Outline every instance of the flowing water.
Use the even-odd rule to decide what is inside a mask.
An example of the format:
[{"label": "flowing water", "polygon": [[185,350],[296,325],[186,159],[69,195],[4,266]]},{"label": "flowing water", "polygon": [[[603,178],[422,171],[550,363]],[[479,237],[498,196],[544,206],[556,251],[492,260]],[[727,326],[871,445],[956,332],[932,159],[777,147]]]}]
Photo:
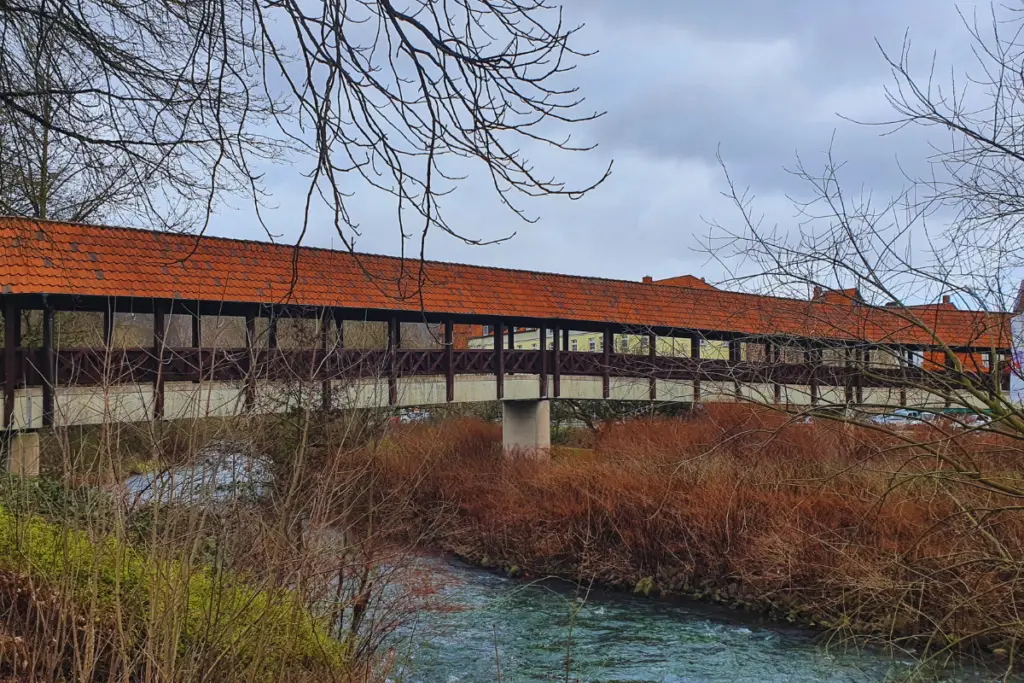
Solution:
[{"label": "flowing water", "polygon": [[[432,569],[444,577],[442,592],[453,609],[426,613],[407,635],[410,645],[402,654],[407,666],[394,680],[409,683],[576,681],[615,683],[808,682],[903,681],[915,670],[914,662],[879,651],[826,646],[815,633],[760,622],[735,612],[693,603],[672,603],[592,590],[587,597],[565,582],[526,583],[452,561],[429,560]],[[973,681],[992,680],[976,670],[923,675],[924,681]]]}]

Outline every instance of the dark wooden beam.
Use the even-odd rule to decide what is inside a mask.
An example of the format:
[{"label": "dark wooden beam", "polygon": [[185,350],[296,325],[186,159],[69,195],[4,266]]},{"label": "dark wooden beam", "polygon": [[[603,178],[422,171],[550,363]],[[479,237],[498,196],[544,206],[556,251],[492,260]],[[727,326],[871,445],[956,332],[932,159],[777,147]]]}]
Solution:
[{"label": "dark wooden beam", "polygon": [[[689,335],[690,347],[690,357],[694,360],[699,362],[701,358],[701,338],[695,334]],[[699,403],[701,399],[701,387],[699,379],[693,379],[693,403]]]},{"label": "dark wooden beam", "polygon": [[1001,393],[1001,374],[999,366],[999,355],[997,351],[991,349],[987,352],[989,363],[988,362],[990,377],[989,389],[992,394],[999,396]]},{"label": "dark wooden beam", "polygon": [[268,321],[268,330],[267,347],[270,349],[276,349],[278,346],[278,315],[276,311],[271,311]]},{"label": "dark wooden beam", "polygon": [[246,411],[251,411],[255,403],[256,383],[256,345],[257,341],[256,334],[256,317],[253,315],[247,315],[245,319],[245,338],[248,361],[248,368],[245,379],[245,386],[244,403]]},{"label": "dark wooden beam", "polygon": [[540,385],[539,390],[539,395],[542,399],[548,397],[548,361],[547,336],[547,328],[542,325],[539,330],[540,365],[539,380]]},{"label": "dark wooden beam", "polygon": [[444,362],[446,385],[446,402],[453,402],[455,398],[455,372],[454,349],[454,322],[450,319],[444,322],[444,344],[445,358]]},{"label": "dark wooden beam", "polygon": [[651,375],[649,378],[649,400],[653,401],[657,400],[657,379],[653,373],[656,366],[657,358],[657,335],[653,332],[648,333],[648,356],[650,364],[650,369]]},{"label": "dark wooden beam", "polygon": [[157,307],[153,312],[153,354],[157,363],[157,368],[154,383],[154,396],[153,417],[158,420],[163,419],[165,410],[165,399],[163,365],[164,350],[166,338],[166,321],[164,307]]},{"label": "dark wooden beam", "polygon": [[335,308],[334,313],[334,317],[337,341],[336,344],[337,348],[345,348],[344,339],[344,311]]},{"label": "dark wooden beam", "polygon": [[512,324],[508,326],[507,336],[508,334],[508,350],[512,352],[515,348],[515,326],[516,325]]},{"label": "dark wooden beam", "polygon": [[[854,387],[852,383],[855,380],[849,379],[845,382],[844,389],[844,401],[848,406],[854,402]],[[849,369],[854,368],[854,349],[851,347],[845,347],[845,366]]]},{"label": "dark wooden beam", "polygon": [[[202,320],[201,315],[198,311],[190,313],[191,329],[191,347],[198,349],[202,347]],[[201,378],[202,376],[202,354],[197,354],[199,366],[198,369]]]},{"label": "dark wooden beam", "polygon": [[560,343],[561,334],[558,328],[554,328],[552,332],[553,334],[553,357],[552,380],[552,392],[554,398],[560,398],[560,392],[561,366]]},{"label": "dark wooden beam", "polygon": [[860,349],[859,352],[856,391],[856,400],[858,405],[864,404],[864,394],[863,390],[864,386],[863,379],[864,374],[868,369],[870,361],[870,350],[866,349]]},{"label": "dark wooden beam", "polygon": [[398,404],[397,374],[397,352],[400,346],[400,323],[397,318],[391,317],[387,323],[387,333],[386,354],[388,389],[388,404],[393,407]]},{"label": "dark wooden beam", "polygon": [[43,426],[50,427],[54,424],[55,359],[54,350],[54,310],[48,306],[42,310],[42,366],[41,370],[42,382],[42,416]]},{"label": "dark wooden beam", "polygon": [[614,345],[614,336],[610,327],[606,327],[603,331],[602,370],[602,395],[604,399],[610,398],[611,357],[612,348]]},{"label": "dark wooden beam", "polygon": [[[769,340],[765,343],[766,349],[766,359],[772,368],[778,366],[781,362],[781,349],[779,344],[773,340]],[[777,405],[782,403],[782,385],[777,381],[773,383],[774,403]]]},{"label": "dark wooden beam", "polygon": [[[728,351],[730,363],[737,364],[742,361],[742,342],[737,339],[728,340]],[[738,399],[741,397],[742,393],[741,385],[738,379],[734,379],[734,396]]]},{"label": "dark wooden beam", "polygon": [[810,400],[812,406],[817,405],[819,401],[819,389],[817,377],[817,369],[820,364],[820,356],[821,350],[813,346],[809,346],[804,348],[803,355],[804,363],[808,365],[811,373],[809,382]]},{"label": "dark wooden beam", "polygon": [[17,369],[16,362],[16,351],[19,344],[21,321],[21,310],[12,299],[5,299],[4,312],[4,425],[7,429],[13,428],[15,407],[15,394]]},{"label": "dark wooden beam", "polygon": [[494,337],[496,388],[496,398],[501,401],[504,397],[505,353],[504,346],[504,323],[500,321],[495,322]]},{"label": "dark wooden beam", "polygon": [[113,301],[108,299],[105,307],[102,313],[103,317],[102,325],[103,343],[104,347],[108,348],[112,346],[113,342],[115,318],[115,314]]},{"label": "dark wooden beam", "polygon": [[[330,310],[325,308],[322,312],[320,319],[320,345],[324,355],[321,363],[325,365],[329,363],[328,358],[332,350],[330,342],[330,333],[332,316]],[[321,384],[321,408],[324,413],[328,413],[331,409],[332,405],[332,392],[331,381],[328,379],[324,379]]]},{"label": "dark wooden beam", "polygon": [[569,351],[570,341],[570,329],[566,326],[562,331],[563,348],[561,349],[564,351]]}]

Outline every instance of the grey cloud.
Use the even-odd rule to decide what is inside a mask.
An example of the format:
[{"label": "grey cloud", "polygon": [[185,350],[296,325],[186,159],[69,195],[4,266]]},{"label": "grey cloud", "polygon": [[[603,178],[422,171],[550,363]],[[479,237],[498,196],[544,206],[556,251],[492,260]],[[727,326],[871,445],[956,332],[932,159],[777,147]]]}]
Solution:
[{"label": "grey cloud", "polygon": [[[836,112],[876,121],[889,115],[880,90],[890,77],[873,40],[897,48],[909,28],[923,66],[935,49],[944,63],[967,64],[969,45],[952,0],[738,0],[715,2],[700,0],[579,0],[566,6],[567,21],[588,24],[580,36],[583,48],[601,50],[573,73],[591,106],[608,112],[606,117],[575,132],[577,139],[601,145],[592,156],[566,158],[547,148],[527,149],[536,166],[581,179],[615,157],[615,175],[592,195],[578,202],[545,200],[525,204],[538,223],[524,224],[499,205],[488,191],[487,179],[474,176],[444,201],[450,224],[468,234],[487,239],[518,232],[513,240],[485,248],[473,248],[441,235],[431,236],[427,255],[433,258],[636,279],[646,274],[666,276],[688,271],[714,279],[722,275],[699,249],[705,217],[729,223],[736,215],[720,193],[725,187],[714,157],[720,148],[738,181],[759,193],[760,207],[786,221],[791,215],[785,195],[800,189],[782,167],[791,166],[799,152],[812,168],[836,131],[836,154],[847,162],[851,181],[884,196],[903,184],[896,158],[906,167],[921,168],[933,131],[912,130],[893,137],[880,138],[880,130],[843,122]],[[392,199],[354,187],[353,207],[365,231],[358,245],[361,250],[391,253],[400,251]],[[294,241],[304,188],[299,168],[282,166],[267,176],[278,208],[264,214],[272,230]],[[212,230],[223,234],[260,237],[251,213],[241,208],[221,212]],[[328,217],[318,210],[305,243],[339,246]],[[967,13],[976,5],[959,3]]]}]

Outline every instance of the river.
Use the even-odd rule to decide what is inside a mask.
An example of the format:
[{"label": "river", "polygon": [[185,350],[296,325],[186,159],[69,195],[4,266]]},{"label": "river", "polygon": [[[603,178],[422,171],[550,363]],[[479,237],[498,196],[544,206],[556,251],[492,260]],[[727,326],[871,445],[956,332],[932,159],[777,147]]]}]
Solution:
[{"label": "river", "polygon": [[[880,650],[825,646],[816,634],[748,618],[739,613],[697,603],[661,601],[593,590],[586,597],[565,581],[526,582],[478,569],[453,560],[429,559],[430,568],[444,577],[442,593],[453,609],[428,612],[406,633],[405,668],[392,680],[404,683],[523,682],[555,681],[616,683],[819,682],[903,681],[916,667],[911,659],[890,656]],[[928,674],[919,681],[980,681],[992,678],[974,670]]]}]

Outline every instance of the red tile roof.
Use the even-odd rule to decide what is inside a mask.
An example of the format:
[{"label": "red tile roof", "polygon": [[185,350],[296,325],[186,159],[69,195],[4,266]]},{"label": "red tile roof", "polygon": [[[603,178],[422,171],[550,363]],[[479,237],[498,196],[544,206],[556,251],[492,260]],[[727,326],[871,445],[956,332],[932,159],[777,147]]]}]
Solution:
[{"label": "red tile roof", "polygon": [[655,280],[650,284],[657,284],[661,285],[713,290],[717,288],[707,283],[703,278],[698,278],[692,275],[682,275],[669,278]]},{"label": "red tile roof", "polygon": [[[0,217],[0,286],[5,294],[62,294],[216,301],[278,303],[485,316],[664,327],[756,335],[775,334],[814,338],[929,344],[930,336],[907,321],[908,312],[867,306],[780,298],[709,289],[652,284],[415,260],[248,241]],[[933,309],[912,312],[933,327],[947,344],[1008,347],[1008,315]]]}]

